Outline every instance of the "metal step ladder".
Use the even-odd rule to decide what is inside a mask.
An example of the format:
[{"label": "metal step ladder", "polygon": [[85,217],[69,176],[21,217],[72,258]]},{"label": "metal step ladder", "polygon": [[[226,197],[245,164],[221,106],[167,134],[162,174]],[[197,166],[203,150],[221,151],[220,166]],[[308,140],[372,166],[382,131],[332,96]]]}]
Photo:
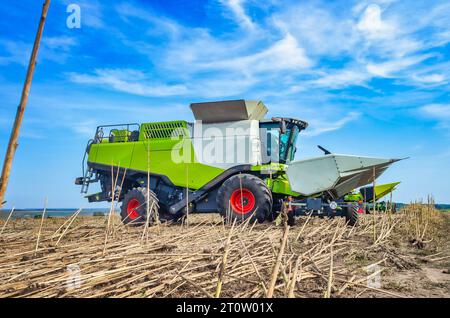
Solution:
[{"label": "metal step ladder", "polygon": [[83,177],[81,191],[82,194],[87,194],[89,186],[94,175],[94,172],[92,168],[89,168]]}]

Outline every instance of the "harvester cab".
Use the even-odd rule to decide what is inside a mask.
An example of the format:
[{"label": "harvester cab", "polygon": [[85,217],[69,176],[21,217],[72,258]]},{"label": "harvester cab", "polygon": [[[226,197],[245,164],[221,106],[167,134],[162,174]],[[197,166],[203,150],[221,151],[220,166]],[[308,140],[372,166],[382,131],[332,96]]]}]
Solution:
[{"label": "harvester cab", "polygon": [[260,222],[271,219],[281,211],[289,211],[291,215],[345,216],[350,224],[354,224],[363,208],[357,204],[346,202],[343,197],[354,189],[368,184],[384,172],[396,159],[388,159],[336,154],[326,151],[324,155],[314,158],[295,161],[297,138],[309,125],[302,120],[280,117],[264,118],[268,111],[266,106],[260,101],[235,100],[231,101],[197,103],[191,104],[195,122],[178,121],[98,126],[94,137],[88,144],[83,164],[83,177],[77,178],[76,183],[82,185],[82,192],[86,194],[90,183],[99,182],[103,191],[86,196],[90,202],[118,200],[122,202],[121,215],[124,222],[138,224],[150,218],[151,223],[157,213],[160,220],[178,220],[189,212],[200,213],[217,212],[227,219],[245,220],[251,218]]}]

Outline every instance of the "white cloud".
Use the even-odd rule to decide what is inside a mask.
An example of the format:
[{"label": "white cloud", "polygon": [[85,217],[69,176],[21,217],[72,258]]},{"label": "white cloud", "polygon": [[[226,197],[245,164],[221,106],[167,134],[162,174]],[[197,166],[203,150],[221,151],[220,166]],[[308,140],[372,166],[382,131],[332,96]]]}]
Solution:
[{"label": "white cloud", "polygon": [[221,2],[229,8],[233,13],[238,23],[242,26],[249,29],[254,29],[256,26],[248,15],[247,15],[243,6],[245,0],[221,0]]},{"label": "white cloud", "polygon": [[163,35],[169,37],[175,37],[184,31],[184,27],[178,23],[164,16],[160,15],[148,10],[143,10],[140,8],[128,3],[121,3],[115,7],[116,12],[118,13],[120,18],[125,21],[132,25],[134,21],[131,21],[131,19],[138,19],[145,22],[149,23],[149,27],[147,30],[143,30],[149,35]]},{"label": "white cloud", "polygon": [[396,59],[390,60],[386,62],[377,64],[373,63],[367,64],[367,68],[368,72],[376,76],[383,77],[395,77],[396,73],[422,62],[427,59],[434,55],[427,54],[425,55],[413,56],[405,58],[400,59]]},{"label": "white cloud", "polygon": [[19,41],[4,40],[0,40],[0,45],[2,45],[6,55],[0,56],[0,65],[5,65],[13,63],[17,63],[27,67],[31,53],[31,46],[25,42]]},{"label": "white cloud", "polygon": [[90,119],[87,120],[85,120],[74,122],[69,122],[71,123],[66,126],[69,126],[75,132],[83,137],[93,137],[95,129],[99,124],[97,121]]},{"label": "white cloud", "polygon": [[367,7],[357,25],[357,29],[364,32],[365,35],[372,39],[382,39],[391,38],[395,36],[396,31],[396,27],[392,22],[384,21],[382,20],[381,15],[382,12],[380,6],[376,4],[372,4]]},{"label": "white cloud", "polygon": [[93,74],[95,75],[71,73],[69,75],[70,80],[76,83],[98,85],[118,91],[143,96],[168,96],[182,94],[184,94],[188,91],[184,85],[167,85],[149,82],[145,73],[139,71],[128,69],[96,69]]},{"label": "white cloud", "polygon": [[421,115],[423,115],[429,118],[438,122],[437,128],[446,130],[450,130],[450,104],[429,104],[424,106],[419,109]]},{"label": "white cloud", "polygon": [[[70,50],[74,47],[78,45],[78,43],[74,38],[65,36],[56,36],[52,37],[43,37],[38,57],[39,60],[49,60],[61,64],[65,62],[70,55]],[[22,41],[0,40],[0,45],[2,45],[6,54],[0,57],[0,65],[5,65],[13,63],[19,64],[23,66],[28,66],[29,61],[32,49],[32,43],[27,43]]]},{"label": "white cloud", "polygon": [[287,7],[271,16],[269,20],[274,33],[280,32],[292,34],[305,49],[307,54],[310,56],[320,57],[325,56],[332,57],[352,52],[357,41],[357,35],[354,29],[354,24],[350,16],[338,16],[332,11],[326,10],[326,6],[319,6],[304,2]]},{"label": "white cloud", "polygon": [[349,123],[358,119],[361,114],[357,112],[350,112],[347,116],[341,119],[334,121],[324,121],[323,119],[319,120],[315,119],[316,120],[310,120],[311,127],[304,131],[304,136],[311,137],[320,135],[326,133],[339,130]]},{"label": "white cloud", "polygon": [[[436,20],[423,18],[420,26],[413,28],[408,25],[409,17],[401,15],[403,11],[396,1],[384,0],[362,1],[351,10],[340,10],[346,6],[339,4],[327,7],[324,2],[281,3],[274,1],[264,9],[252,1],[238,0],[219,0],[223,6],[218,9],[233,14],[233,19],[242,27],[238,29],[221,30],[217,33],[214,27],[193,27],[154,11],[151,7],[122,2],[113,8],[120,18],[129,25],[129,29],[121,30],[119,40],[140,54],[146,55],[162,77],[156,84],[146,79],[133,78],[125,80],[116,74],[77,74],[73,79],[89,84],[100,84],[117,90],[145,96],[167,96],[177,94],[204,96],[227,96],[243,94],[258,88],[265,95],[281,93],[293,95],[311,88],[343,89],[352,86],[368,87],[371,80],[377,77],[395,79],[393,85],[407,85],[421,87],[430,87],[444,83],[448,72],[444,70],[435,75],[437,71],[424,71],[423,61],[432,56],[424,53],[427,43],[419,39],[415,32],[421,32],[431,23],[437,24]],[[252,9],[259,14],[258,19],[251,19],[248,13]],[[445,35],[445,29],[440,28],[439,32]],[[434,17],[440,16],[432,9]],[[244,28],[252,32],[243,32]],[[263,19],[260,14],[267,14]],[[263,83],[264,88],[258,87]],[[126,32],[133,32],[132,36]]]},{"label": "white cloud", "polygon": [[315,80],[310,81],[310,85],[322,87],[338,89],[350,86],[366,86],[367,81],[373,77],[364,70],[354,67],[350,67],[346,69],[339,69],[328,73]]},{"label": "white cloud", "polygon": [[415,81],[427,84],[437,84],[441,83],[446,82],[446,78],[443,74],[433,73],[434,74],[418,75],[414,74],[413,77],[413,78]]},{"label": "white cloud", "polygon": [[77,40],[71,37],[63,36],[57,36],[53,37],[47,37],[43,38],[42,43],[41,52],[39,53],[42,59],[46,59],[60,64],[64,64],[71,55],[71,50],[78,45]]},{"label": "white cloud", "polygon": [[284,38],[274,43],[273,45],[254,54],[234,58],[230,59],[203,64],[201,68],[208,69],[226,69],[236,71],[241,71],[252,74],[258,72],[302,69],[310,67],[312,63],[307,57],[303,49],[298,44],[295,38],[288,33]]},{"label": "white cloud", "polygon": [[442,120],[450,120],[450,104],[428,104],[430,105],[426,105],[421,108],[421,112],[428,117],[433,119]]},{"label": "white cloud", "polygon": [[42,41],[43,45],[47,46],[50,49],[60,49],[64,51],[68,51],[71,47],[78,45],[76,39],[71,37],[65,36],[55,36],[53,37],[44,37]]}]

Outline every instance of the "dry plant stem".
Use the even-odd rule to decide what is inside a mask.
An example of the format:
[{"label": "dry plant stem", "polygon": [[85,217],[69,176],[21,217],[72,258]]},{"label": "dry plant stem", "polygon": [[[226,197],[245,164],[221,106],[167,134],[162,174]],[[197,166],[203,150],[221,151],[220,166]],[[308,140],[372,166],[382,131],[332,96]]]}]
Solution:
[{"label": "dry plant stem", "polygon": [[146,203],[146,221],[141,240],[143,244],[144,238],[146,236],[149,224],[149,222],[151,215],[150,215],[153,208],[154,200],[152,203],[152,207],[149,206],[150,194],[150,150],[148,147],[147,152],[147,185],[146,190],[147,194]]},{"label": "dry plant stem", "polygon": [[332,244],[330,251],[330,266],[328,280],[327,290],[324,296],[324,298],[330,298],[331,296],[333,281],[333,246]]},{"label": "dry plant stem", "polygon": [[261,275],[252,257],[249,252],[247,247],[238,234],[238,238],[240,243],[247,255],[250,260],[255,272],[260,280],[260,283],[264,291],[264,293],[267,293],[267,289],[264,283],[263,277]]},{"label": "dry plant stem", "polygon": [[47,197],[45,200],[44,209],[42,214],[41,221],[37,237],[36,245],[35,250],[35,254],[36,256],[36,252],[37,254],[40,239],[42,228],[44,221],[45,214],[47,206]]},{"label": "dry plant stem", "polygon": [[[145,241],[144,240],[145,235],[146,236],[148,240],[148,233],[149,223],[151,211],[153,211],[153,208],[155,203],[153,200],[151,207],[150,206],[150,210],[147,211],[147,216],[146,221],[141,238],[141,242]],[[148,207],[147,208],[148,210]]]},{"label": "dry plant stem", "polygon": [[188,165],[186,165],[186,212],[185,219],[187,226],[188,224],[189,206],[189,176]]},{"label": "dry plant stem", "polygon": [[67,224],[68,224],[78,212],[81,209],[79,209],[76,211],[68,218],[67,219],[52,235],[51,238],[52,240],[66,225]]},{"label": "dry plant stem", "polygon": [[106,251],[107,244],[110,227],[111,219],[112,215],[115,205],[115,190],[117,183],[117,179],[120,172],[120,162],[119,162],[117,174],[117,175],[114,179],[114,166],[112,163],[111,168],[111,183],[112,181],[111,187],[112,185],[111,192],[111,203],[106,230],[105,233],[104,248],[103,253],[107,252]]},{"label": "dry plant stem", "polygon": [[275,286],[277,279],[280,266],[284,252],[285,247],[288,239],[289,227],[290,229],[289,225],[284,227],[284,232],[282,241],[278,254],[276,261],[274,265],[268,290],[266,296],[268,298],[272,298],[274,292]]},{"label": "dry plant stem", "polygon": [[70,227],[73,222],[81,211],[81,209],[79,209],[73,216],[71,219],[71,220],[63,232],[60,236],[55,245],[55,246],[59,246],[58,245]]},{"label": "dry plant stem", "polygon": [[[122,177],[121,183],[119,189],[119,191],[117,197],[118,202],[119,202],[121,195],[123,187],[123,183],[124,183],[126,177],[127,171],[128,168],[125,168],[124,173]],[[114,233],[116,229],[115,228],[113,224],[113,231]],[[128,215],[127,216],[128,218]]]},{"label": "dry plant stem", "polygon": [[3,233],[3,232],[7,225],[14,211],[15,207],[13,207],[10,212],[7,218],[7,219],[4,224],[0,232],[0,237]]},{"label": "dry plant stem", "polygon": [[[221,267],[227,270],[223,273],[220,297],[263,297],[267,295],[274,267],[279,257],[284,234],[283,229],[268,223],[260,224],[251,221],[235,224],[230,238],[230,225],[224,227],[222,219],[212,220],[210,215],[191,215],[189,227],[180,231],[179,225],[171,226],[162,224],[160,232],[148,230],[148,240],[152,244],[141,244],[142,228],[129,226],[116,227],[115,239],[108,241],[108,254],[103,254],[106,219],[77,216],[74,221],[75,213],[68,221],[58,218],[44,221],[37,255],[33,257],[35,251],[36,235],[41,220],[17,220],[12,217],[7,227],[15,230],[5,230],[1,236],[0,263],[0,297],[211,297],[215,296]],[[290,228],[275,283],[273,295],[292,297],[320,297],[329,292],[330,270],[332,266],[331,295],[335,297],[354,297],[364,289],[372,296],[406,297],[405,295],[379,289],[367,289],[365,280],[379,273],[367,274],[361,265],[348,266],[345,261],[353,262],[353,256],[367,251],[372,264],[384,263],[383,269],[391,267],[389,255],[380,260],[379,253],[375,255],[377,248],[388,251],[393,240],[404,239],[406,243],[411,239],[423,234],[427,223],[424,239],[433,240],[432,232],[436,231],[433,206],[424,205],[409,205],[405,212],[393,214],[391,218],[379,213],[377,217],[377,246],[372,246],[372,216],[362,217],[357,227],[347,227],[343,219],[325,220],[311,218],[300,226]],[[83,281],[80,289],[66,290],[65,286],[68,276],[67,265],[78,263],[83,274]],[[446,260],[447,250],[426,257],[432,261]],[[58,237],[66,231],[56,250],[51,243],[56,228]],[[226,262],[222,262],[228,236],[230,240]],[[111,215],[111,222],[119,222],[119,215]],[[294,240],[298,235],[301,230],[301,242]],[[266,283],[266,291],[261,281]],[[277,242],[274,249],[272,242]]]},{"label": "dry plant stem", "polygon": [[310,219],[311,219],[312,214],[313,213],[309,214],[306,220],[298,234],[295,239],[295,241],[299,241],[298,240],[303,232]]},{"label": "dry plant stem", "polygon": [[178,275],[185,280],[188,283],[202,292],[205,296],[209,298],[213,298],[213,295],[208,292],[203,288],[197,284],[196,284],[192,281],[181,274]]},{"label": "dry plant stem", "polygon": [[295,297],[294,293],[295,291],[295,287],[297,283],[297,279],[300,265],[301,261],[301,257],[299,256],[296,261],[294,270],[291,281],[289,286],[288,297],[289,298],[293,298]]},{"label": "dry plant stem", "polygon": [[231,239],[236,222],[236,219],[235,219],[229,232],[229,234],[225,245],[224,252],[220,269],[218,277],[218,280],[215,294],[215,298],[219,298],[222,290],[223,279],[226,271],[226,268],[230,246]]}]

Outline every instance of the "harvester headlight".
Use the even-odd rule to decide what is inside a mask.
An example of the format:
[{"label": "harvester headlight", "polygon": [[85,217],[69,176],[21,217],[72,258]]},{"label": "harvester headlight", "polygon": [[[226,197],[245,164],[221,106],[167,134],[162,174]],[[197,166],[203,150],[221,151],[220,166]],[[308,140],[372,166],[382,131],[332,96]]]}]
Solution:
[{"label": "harvester headlight", "polygon": [[338,206],[338,205],[335,201],[331,201],[329,205],[332,210],[336,210]]}]

